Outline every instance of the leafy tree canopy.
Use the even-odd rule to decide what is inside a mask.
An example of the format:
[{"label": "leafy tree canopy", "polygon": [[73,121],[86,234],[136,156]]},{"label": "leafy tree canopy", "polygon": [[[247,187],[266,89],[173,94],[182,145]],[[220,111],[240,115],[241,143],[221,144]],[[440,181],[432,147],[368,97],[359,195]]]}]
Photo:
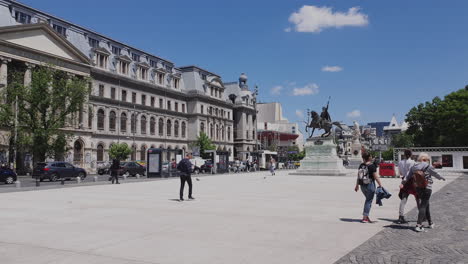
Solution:
[{"label": "leafy tree canopy", "polygon": [[127,159],[132,152],[132,149],[125,143],[114,143],[116,144],[112,144],[109,150],[109,157],[112,159],[116,159],[120,161],[125,160]]},{"label": "leafy tree canopy", "polygon": [[199,147],[201,157],[205,159],[209,158],[209,157],[208,153],[205,153],[206,150],[214,150],[217,148],[216,147],[212,142],[210,138],[203,132],[201,132],[197,139],[192,145],[192,146]]}]

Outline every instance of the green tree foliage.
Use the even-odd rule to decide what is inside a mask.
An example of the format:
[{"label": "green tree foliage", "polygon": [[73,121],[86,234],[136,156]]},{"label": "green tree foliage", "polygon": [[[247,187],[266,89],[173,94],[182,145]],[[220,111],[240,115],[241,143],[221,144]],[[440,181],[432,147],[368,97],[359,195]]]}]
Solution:
[{"label": "green tree foliage", "polygon": [[[299,147],[297,146],[290,146],[292,147],[288,147],[288,156],[288,160],[298,161],[303,159],[305,155],[305,150],[301,151],[299,151]],[[298,153],[290,154],[289,152],[291,151],[295,151]]]},{"label": "green tree foliage", "polygon": [[393,148],[389,148],[389,149],[383,152],[382,153],[382,159],[385,160],[394,160],[393,151],[394,149]]},{"label": "green tree foliage", "polygon": [[398,148],[409,148],[414,146],[414,142],[413,135],[411,135],[405,132],[403,132],[403,133],[395,135],[392,138],[392,146]]},{"label": "green tree foliage", "polygon": [[125,143],[116,143],[112,144],[109,150],[109,157],[112,159],[116,159],[120,161],[125,160],[127,159],[132,152],[132,149]]},{"label": "green tree foliage", "polygon": [[430,101],[412,108],[406,116],[409,127],[406,133],[413,137],[415,146],[419,147],[436,146],[446,147],[461,146],[468,146],[468,90],[461,89],[448,95],[443,99],[437,97]]},{"label": "green tree foliage", "polygon": [[20,132],[24,137],[28,137],[31,139],[22,139],[22,142],[28,142],[32,145],[28,148],[32,150],[34,161],[44,161],[47,155],[57,155],[65,152],[66,144],[65,136],[67,136],[64,127],[71,116],[76,117],[77,112],[81,109],[86,100],[89,93],[88,79],[68,75],[67,73],[55,69],[51,67],[39,66],[34,68],[30,85],[24,86],[23,74],[14,73],[12,80],[4,91],[3,98],[5,98],[7,103],[0,106],[0,119],[2,123],[8,127],[14,127],[15,112],[14,103],[18,100],[18,122],[20,126]]},{"label": "green tree foliage", "polygon": [[214,150],[217,148],[216,147],[212,142],[210,138],[203,132],[201,132],[197,139],[192,145],[193,146],[197,147],[200,149],[200,153],[201,157],[205,159],[209,158],[209,157],[208,153],[205,153],[206,150]]}]

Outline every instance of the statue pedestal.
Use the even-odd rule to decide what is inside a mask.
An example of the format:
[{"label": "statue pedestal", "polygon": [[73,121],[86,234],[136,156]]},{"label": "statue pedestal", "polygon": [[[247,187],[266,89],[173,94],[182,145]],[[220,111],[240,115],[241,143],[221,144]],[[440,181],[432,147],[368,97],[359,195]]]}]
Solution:
[{"label": "statue pedestal", "polygon": [[362,151],[361,153],[362,144],[357,140],[352,143],[351,150],[351,155],[349,159],[349,165],[346,167],[349,169],[358,169],[360,165],[362,162]]},{"label": "statue pedestal", "polygon": [[343,165],[343,160],[338,157],[337,152],[337,146],[334,141],[332,136],[327,137],[315,137],[308,139],[304,147],[306,155],[300,163],[300,167],[294,173],[290,173],[290,175],[319,176],[342,176],[346,175],[346,170]]}]

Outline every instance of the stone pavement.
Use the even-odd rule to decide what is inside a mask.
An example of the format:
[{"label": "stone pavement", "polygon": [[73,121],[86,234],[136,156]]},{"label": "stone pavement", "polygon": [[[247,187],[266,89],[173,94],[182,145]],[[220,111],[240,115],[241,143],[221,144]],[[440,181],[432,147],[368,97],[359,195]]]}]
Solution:
[{"label": "stone pavement", "polygon": [[[362,212],[363,194],[354,192],[355,176],[333,177],[287,176],[288,171],[279,171],[276,176],[269,176],[269,172],[207,176],[194,181],[194,201],[177,202],[179,180],[150,181],[116,185],[98,185],[75,188],[65,188],[0,194],[0,263],[11,264],[70,264],[81,263],[94,264],[114,263],[138,264],[145,263],[176,264],[221,263],[225,264],[254,263],[282,264],[287,263],[333,263],[382,230],[389,223],[383,219],[373,225],[358,223]],[[373,205],[371,216],[375,218],[390,219],[396,217],[399,200],[396,196],[384,201],[383,207]],[[398,179],[383,179],[384,186],[392,193],[398,192]],[[436,191],[457,177],[449,176],[447,182],[435,182]],[[409,210],[415,204],[411,200]]]},{"label": "stone pavement", "polygon": [[412,220],[409,225],[399,225],[391,223],[383,228],[385,229],[364,243],[336,262],[337,264],[352,263],[370,263],[375,264],[400,263],[406,263],[410,264],[417,263],[461,263],[468,263],[468,175],[462,176],[440,190],[431,197],[431,201],[430,208],[433,220],[436,225],[435,229],[426,229],[426,233],[418,233],[413,230],[417,217],[417,210],[413,209],[409,214],[408,220]]}]

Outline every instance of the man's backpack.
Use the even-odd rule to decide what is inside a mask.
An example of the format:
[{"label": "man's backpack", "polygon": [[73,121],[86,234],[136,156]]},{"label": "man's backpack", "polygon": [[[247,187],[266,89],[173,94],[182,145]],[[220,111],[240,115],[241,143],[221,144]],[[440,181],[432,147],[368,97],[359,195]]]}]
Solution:
[{"label": "man's backpack", "polygon": [[423,170],[418,170],[413,173],[414,182],[414,186],[417,188],[426,188],[428,185],[428,180],[427,180],[425,172],[429,166],[428,166]]},{"label": "man's backpack", "polygon": [[364,185],[372,183],[371,182],[371,180],[369,174],[368,166],[365,164],[361,164],[358,170],[358,181],[360,185]]}]

